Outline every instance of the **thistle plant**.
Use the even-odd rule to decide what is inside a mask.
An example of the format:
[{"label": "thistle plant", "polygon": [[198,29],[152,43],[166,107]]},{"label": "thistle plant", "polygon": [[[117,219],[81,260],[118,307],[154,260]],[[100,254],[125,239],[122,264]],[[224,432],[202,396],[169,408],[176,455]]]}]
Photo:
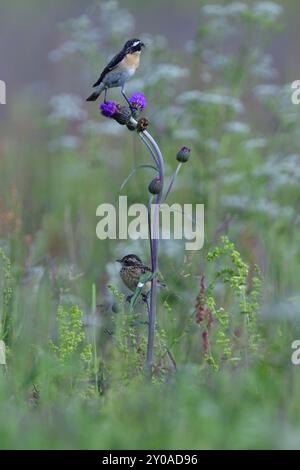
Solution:
[{"label": "thistle plant", "polygon": [[[154,341],[157,312],[157,305],[158,289],[157,278],[159,271],[159,234],[160,230],[159,223],[160,204],[165,203],[173,187],[174,183],[182,164],[188,161],[190,153],[190,149],[184,146],[177,154],[178,167],[168,183],[165,187],[165,162],[159,145],[148,130],[149,120],[141,116],[141,112],[147,107],[147,101],[145,95],[139,91],[129,98],[130,106],[124,106],[115,102],[101,103],[100,108],[101,114],[106,117],[115,120],[121,125],[126,125],[129,130],[137,132],[141,140],[148,150],[153,161],[152,169],[157,172],[157,176],[149,183],[148,189],[150,194],[148,208],[148,225],[150,245],[151,269],[152,273],[146,275],[140,281],[137,291],[133,297],[133,302],[135,302],[142,291],[142,286],[151,280],[151,287],[149,298],[147,298],[148,316],[148,336],[146,362],[148,371],[152,372],[154,357]],[[142,165],[134,170],[125,181],[126,184],[136,169],[147,167],[146,165]],[[154,210],[151,209],[154,203]]]}]

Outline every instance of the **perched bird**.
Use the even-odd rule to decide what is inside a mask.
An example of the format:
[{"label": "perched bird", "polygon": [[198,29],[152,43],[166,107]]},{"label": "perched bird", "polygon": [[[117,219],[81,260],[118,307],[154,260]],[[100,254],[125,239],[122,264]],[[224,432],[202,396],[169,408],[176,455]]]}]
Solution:
[{"label": "perched bird", "polygon": [[109,63],[104,69],[96,83],[93,86],[95,90],[87,99],[87,101],[96,101],[102,92],[105,92],[104,102],[106,103],[107,91],[110,88],[117,87],[121,87],[121,92],[125,99],[130,104],[128,99],[124,91],[126,81],[133,76],[140,64],[140,56],[142,48],[145,47],[144,43],[138,39],[132,39],[127,41],[122,49]]},{"label": "perched bird", "polygon": [[[151,273],[152,271],[148,266],[144,265],[140,258],[134,254],[130,254],[125,256],[121,259],[115,260],[121,264],[120,277],[126,286],[134,293],[137,287],[138,287],[139,281],[142,275],[149,272]],[[151,281],[148,281],[144,286],[142,291],[143,299],[146,300],[151,287]],[[158,281],[158,287],[166,287],[166,285],[160,281]]]}]

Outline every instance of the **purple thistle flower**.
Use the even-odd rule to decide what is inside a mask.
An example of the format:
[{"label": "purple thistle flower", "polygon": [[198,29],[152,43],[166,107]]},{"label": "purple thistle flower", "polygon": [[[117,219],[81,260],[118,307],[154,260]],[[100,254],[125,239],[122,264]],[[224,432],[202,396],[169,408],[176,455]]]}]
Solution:
[{"label": "purple thistle flower", "polygon": [[130,104],[135,108],[141,110],[145,109],[147,105],[147,101],[145,95],[141,92],[137,92],[133,94],[129,100]]},{"label": "purple thistle flower", "polygon": [[99,108],[101,112],[102,115],[106,117],[111,118],[113,117],[117,110],[117,105],[115,102],[111,101],[106,103],[101,103]]}]

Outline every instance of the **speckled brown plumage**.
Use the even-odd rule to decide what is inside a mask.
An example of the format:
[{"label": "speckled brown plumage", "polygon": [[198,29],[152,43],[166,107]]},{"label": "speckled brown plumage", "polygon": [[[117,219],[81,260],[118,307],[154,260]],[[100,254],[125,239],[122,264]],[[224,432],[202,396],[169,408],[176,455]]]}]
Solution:
[{"label": "speckled brown plumage", "polygon": [[[132,254],[124,256],[121,260],[116,260],[121,263],[122,266],[120,272],[120,276],[125,285],[133,292],[135,292],[139,281],[142,275],[148,272],[152,272],[150,268],[144,264],[138,256]],[[148,293],[151,287],[151,280],[145,284],[143,289],[143,293],[146,294]],[[161,288],[166,286],[164,284],[158,281],[158,284]]]}]

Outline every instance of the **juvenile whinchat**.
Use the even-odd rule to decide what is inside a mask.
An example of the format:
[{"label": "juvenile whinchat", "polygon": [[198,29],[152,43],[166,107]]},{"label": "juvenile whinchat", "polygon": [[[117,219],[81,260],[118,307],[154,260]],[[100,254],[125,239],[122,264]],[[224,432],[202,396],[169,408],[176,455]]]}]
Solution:
[{"label": "juvenile whinchat", "polygon": [[[136,254],[130,254],[125,256],[121,259],[115,260],[121,264],[120,277],[126,286],[134,293],[138,286],[140,279],[143,274],[152,272],[151,267],[146,266]],[[144,300],[146,300],[150,290],[151,286],[151,281],[148,281],[144,286],[142,290],[142,295]],[[157,282],[159,287],[166,287],[165,284],[158,280]]]}]

